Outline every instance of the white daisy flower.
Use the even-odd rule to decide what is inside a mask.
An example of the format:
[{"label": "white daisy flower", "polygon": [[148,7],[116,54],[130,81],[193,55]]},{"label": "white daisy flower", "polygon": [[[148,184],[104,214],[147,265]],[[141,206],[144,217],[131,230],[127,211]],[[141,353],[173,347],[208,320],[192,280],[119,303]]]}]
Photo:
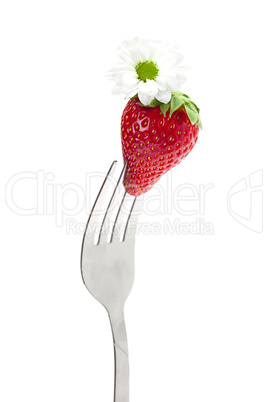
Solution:
[{"label": "white daisy flower", "polygon": [[126,98],[130,98],[138,94],[140,102],[147,107],[154,99],[166,104],[171,100],[171,93],[179,90],[182,84],[186,81],[186,77],[180,71],[184,71],[188,68],[180,65],[184,56],[179,52],[178,48],[170,44],[154,40],[135,38],[132,40],[125,40],[119,49],[119,56],[120,60],[108,73],[108,77],[116,83],[113,89],[113,94],[124,94]]}]

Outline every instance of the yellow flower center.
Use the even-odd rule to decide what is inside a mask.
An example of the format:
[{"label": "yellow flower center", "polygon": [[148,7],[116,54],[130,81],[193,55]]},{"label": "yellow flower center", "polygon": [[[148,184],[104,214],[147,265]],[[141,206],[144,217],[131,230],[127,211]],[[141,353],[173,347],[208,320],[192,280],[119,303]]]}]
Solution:
[{"label": "yellow flower center", "polygon": [[152,61],[146,61],[144,62],[139,62],[136,66],[135,68],[138,76],[138,79],[144,81],[145,83],[147,79],[151,80],[155,80],[156,76],[157,78],[158,72],[159,70],[157,64]]}]

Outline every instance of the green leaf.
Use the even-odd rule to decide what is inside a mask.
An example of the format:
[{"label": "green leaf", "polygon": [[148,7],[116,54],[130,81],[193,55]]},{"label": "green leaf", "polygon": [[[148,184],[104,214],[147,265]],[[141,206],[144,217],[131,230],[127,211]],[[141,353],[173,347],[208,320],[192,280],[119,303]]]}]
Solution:
[{"label": "green leaf", "polygon": [[200,112],[200,110],[197,106],[193,101],[190,101],[191,105],[194,106],[194,107],[197,111],[198,114]]},{"label": "green leaf", "polygon": [[186,102],[186,105],[193,111],[198,115],[199,114],[199,110],[195,104],[190,100]]},{"label": "green leaf", "polygon": [[172,96],[175,95],[175,96],[178,95],[179,97],[183,96],[183,93],[179,91],[175,91],[177,92],[172,92]]},{"label": "green leaf", "polygon": [[197,125],[201,128],[199,129],[203,129],[202,123],[200,119],[197,123]]},{"label": "green leaf", "polygon": [[149,106],[154,107],[159,106],[157,105],[161,105],[161,103],[162,102],[158,101],[155,97],[151,102]]},{"label": "green leaf", "polygon": [[193,125],[197,123],[198,119],[198,114],[192,110],[189,106],[185,105],[185,109],[190,120]]},{"label": "green leaf", "polygon": [[180,106],[182,106],[184,102],[183,101],[177,93],[173,93],[172,95],[171,102],[170,112],[170,116],[177,110],[178,110]]},{"label": "green leaf", "polygon": [[165,117],[167,110],[168,112],[168,110],[170,106],[169,102],[168,104],[161,103],[160,106],[161,111]]}]

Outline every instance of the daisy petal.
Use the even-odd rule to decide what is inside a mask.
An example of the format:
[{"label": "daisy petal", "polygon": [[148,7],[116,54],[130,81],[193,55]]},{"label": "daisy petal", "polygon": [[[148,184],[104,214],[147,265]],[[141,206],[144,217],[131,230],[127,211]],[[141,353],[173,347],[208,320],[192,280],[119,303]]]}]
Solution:
[{"label": "daisy petal", "polygon": [[180,65],[179,68],[180,71],[187,71],[191,70],[191,67],[184,65]]},{"label": "daisy petal", "polygon": [[160,91],[160,89],[157,94],[156,93],[155,98],[159,101],[163,103],[168,103],[171,99],[171,92],[168,90],[164,91]]},{"label": "daisy petal", "polygon": [[155,78],[155,80],[159,89],[160,90],[162,91],[167,89],[167,84],[165,80],[166,79],[164,79],[159,76]]},{"label": "daisy petal", "polygon": [[117,87],[113,87],[112,90],[112,94],[114,95],[118,95],[122,93],[122,89],[120,87],[116,86]]},{"label": "daisy petal", "polygon": [[138,85],[139,80],[138,82],[137,74],[132,72],[130,73],[125,73],[123,74],[121,80],[122,78],[122,84],[125,85],[129,86]]},{"label": "daisy petal", "polygon": [[140,81],[138,85],[138,88],[139,92],[143,93],[149,96],[153,96],[154,97],[158,91],[158,88],[156,82],[153,80],[148,80],[147,78],[146,82]]},{"label": "daisy petal", "polygon": [[148,106],[154,98],[154,96],[149,96],[142,92],[138,92],[138,96],[140,101],[143,105]]}]

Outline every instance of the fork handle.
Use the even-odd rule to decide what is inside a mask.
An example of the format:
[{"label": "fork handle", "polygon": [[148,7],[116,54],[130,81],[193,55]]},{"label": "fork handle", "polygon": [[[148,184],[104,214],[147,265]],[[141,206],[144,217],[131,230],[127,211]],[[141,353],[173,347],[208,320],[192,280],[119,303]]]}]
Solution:
[{"label": "fork handle", "polygon": [[128,347],[126,329],[124,317],[124,313],[117,314],[110,314],[109,312],[109,317],[113,336],[114,348],[114,360],[115,364],[114,383],[114,402],[129,402],[129,368]]}]

